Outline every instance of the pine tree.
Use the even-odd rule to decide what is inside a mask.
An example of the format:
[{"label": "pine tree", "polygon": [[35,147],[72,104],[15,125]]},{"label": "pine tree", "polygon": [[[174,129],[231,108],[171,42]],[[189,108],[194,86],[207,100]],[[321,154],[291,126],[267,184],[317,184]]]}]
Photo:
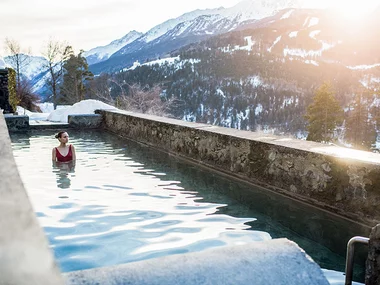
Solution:
[{"label": "pine tree", "polygon": [[82,56],[82,50],[76,57],[72,51],[69,57],[64,63],[63,67],[64,69],[63,82],[61,86],[60,91],[61,95],[58,102],[65,104],[73,104],[80,101],[84,99],[86,90],[86,82],[93,79],[93,75],[88,69],[88,65],[85,57]]},{"label": "pine tree", "polygon": [[308,134],[307,140],[310,140],[320,142],[328,142],[332,140],[334,131],[336,127],[342,120],[343,115],[343,111],[339,104],[335,98],[332,88],[331,84],[325,82],[316,92],[312,104],[308,106],[307,113],[305,117],[308,122],[307,128]]},{"label": "pine tree", "polygon": [[352,107],[354,108],[349,111],[348,117],[346,121],[346,128],[345,139],[352,144],[354,148],[369,150],[372,144],[375,142],[376,138],[375,124],[372,122],[371,117],[369,111],[372,94],[367,91],[363,91],[356,94],[354,103]]}]

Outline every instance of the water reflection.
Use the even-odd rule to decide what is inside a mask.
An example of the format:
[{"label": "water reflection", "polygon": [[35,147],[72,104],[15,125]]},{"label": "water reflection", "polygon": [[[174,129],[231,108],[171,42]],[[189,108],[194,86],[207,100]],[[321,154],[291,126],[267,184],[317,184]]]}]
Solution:
[{"label": "water reflection", "polygon": [[71,184],[71,180],[70,177],[72,177],[75,172],[75,161],[70,161],[72,162],[53,162],[52,168],[53,173],[57,174],[56,175],[56,179],[57,185],[58,188],[65,189],[70,188]]}]

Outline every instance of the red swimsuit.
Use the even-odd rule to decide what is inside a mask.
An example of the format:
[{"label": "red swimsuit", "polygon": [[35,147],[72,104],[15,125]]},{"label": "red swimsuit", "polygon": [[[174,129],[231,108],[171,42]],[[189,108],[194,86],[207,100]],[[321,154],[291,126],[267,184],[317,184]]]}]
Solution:
[{"label": "red swimsuit", "polygon": [[59,152],[58,148],[54,148],[56,149],[56,155],[57,161],[62,162],[68,162],[73,160],[72,153],[71,145],[69,145],[69,150],[66,156],[64,156]]}]

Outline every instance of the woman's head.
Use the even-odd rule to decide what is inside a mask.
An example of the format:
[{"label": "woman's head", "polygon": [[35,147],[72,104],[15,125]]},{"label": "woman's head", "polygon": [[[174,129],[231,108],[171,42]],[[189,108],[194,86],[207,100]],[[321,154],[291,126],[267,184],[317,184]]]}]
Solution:
[{"label": "woman's head", "polygon": [[55,138],[56,138],[61,142],[67,142],[69,137],[68,133],[64,131],[62,131],[58,132],[55,136]]}]

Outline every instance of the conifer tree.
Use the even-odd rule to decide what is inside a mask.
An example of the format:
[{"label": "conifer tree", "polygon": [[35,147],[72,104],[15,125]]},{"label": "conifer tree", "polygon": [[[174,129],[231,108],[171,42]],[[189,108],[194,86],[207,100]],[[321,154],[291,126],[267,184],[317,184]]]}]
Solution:
[{"label": "conifer tree", "polygon": [[342,120],[343,115],[343,111],[341,107],[335,98],[334,93],[332,87],[330,83],[324,83],[316,92],[311,105],[307,109],[307,113],[305,117],[308,122],[307,128],[308,134],[307,140],[310,140],[320,142],[330,142],[333,138],[333,133],[336,127]]},{"label": "conifer tree", "polygon": [[73,52],[69,52],[70,55],[63,65],[64,71],[63,78],[63,82],[60,89],[60,95],[59,102],[65,104],[73,104],[80,101],[84,99],[86,90],[86,82],[93,79],[93,74],[89,71],[87,62],[85,57],[82,56],[82,50],[76,57]]},{"label": "conifer tree", "polygon": [[364,91],[356,94],[355,99],[352,110],[349,111],[348,117],[346,121],[346,126],[345,139],[352,144],[354,148],[362,149],[366,150],[370,149],[371,145],[375,142],[376,138],[375,124],[372,122],[369,110],[372,96],[368,91]]}]

